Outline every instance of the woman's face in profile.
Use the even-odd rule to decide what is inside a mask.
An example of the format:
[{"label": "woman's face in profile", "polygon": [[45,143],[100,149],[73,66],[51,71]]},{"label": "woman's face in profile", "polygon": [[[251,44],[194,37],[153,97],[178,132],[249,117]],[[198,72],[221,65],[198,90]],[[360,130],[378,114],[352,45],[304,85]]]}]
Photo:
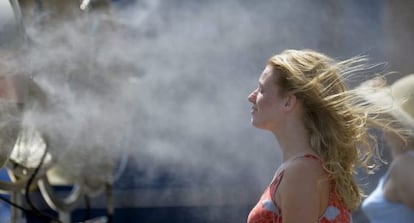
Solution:
[{"label": "woman's face in profile", "polygon": [[276,81],[278,76],[278,71],[275,72],[272,66],[267,65],[261,74],[259,79],[257,88],[255,89],[249,94],[248,99],[252,104],[251,114],[252,114],[251,122],[254,127],[271,130],[277,127],[282,117],[282,109],[284,104],[279,92],[279,88]]}]

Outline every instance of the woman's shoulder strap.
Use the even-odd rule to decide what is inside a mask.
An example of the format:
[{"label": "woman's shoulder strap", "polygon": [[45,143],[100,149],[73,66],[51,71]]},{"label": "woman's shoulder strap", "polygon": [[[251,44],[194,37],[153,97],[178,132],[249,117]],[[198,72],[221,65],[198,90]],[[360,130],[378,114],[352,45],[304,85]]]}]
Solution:
[{"label": "woman's shoulder strap", "polygon": [[309,153],[305,153],[307,154],[300,155],[292,159],[293,160],[299,159],[302,158],[309,158],[317,160],[321,162],[322,164],[323,162],[323,160],[318,156],[314,154]]}]

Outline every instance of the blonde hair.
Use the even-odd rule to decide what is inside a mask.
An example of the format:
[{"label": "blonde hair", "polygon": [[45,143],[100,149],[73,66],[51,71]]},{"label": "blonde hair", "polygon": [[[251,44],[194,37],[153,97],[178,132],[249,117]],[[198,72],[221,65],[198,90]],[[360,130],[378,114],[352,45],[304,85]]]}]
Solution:
[{"label": "blonde hair", "polygon": [[281,53],[270,58],[267,63],[274,67],[280,74],[276,82],[283,92],[293,92],[302,103],[304,108],[303,120],[309,134],[311,148],[324,160],[324,167],[328,172],[333,183],[335,192],[343,201],[350,210],[355,210],[360,204],[363,194],[353,177],[358,165],[368,169],[373,168],[374,159],[378,154],[378,150],[376,138],[369,130],[370,123],[392,129],[385,119],[378,119],[378,110],[363,102],[355,91],[349,90],[344,81],[346,77],[363,71],[367,59],[363,57],[357,57],[342,61],[337,61],[321,53],[310,50],[286,50]]}]

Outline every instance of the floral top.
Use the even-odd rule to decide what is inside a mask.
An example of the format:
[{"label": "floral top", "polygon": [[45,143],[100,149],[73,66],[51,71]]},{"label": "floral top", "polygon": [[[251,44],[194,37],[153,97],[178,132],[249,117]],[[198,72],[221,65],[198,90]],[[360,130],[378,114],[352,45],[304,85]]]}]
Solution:
[{"label": "floral top", "polygon": [[[270,184],[265,190],[260,199],[256,205],[251,211],[248,217],[247,223],[282,223],[282,211],[275,201],[274,196],[279,185],[282,179],[284,174],[284,170],[282,170]],[[341,200],[333,191],[333,186],[331,182],[329,196],[328,205],[323,214],[319,219],[318,223],[351,223],[352,221],[350,210],[346,208],[345,204]],[[296,158],[304,157],[316,159],[322,162],[320,158],[311,154],[307,154]]]}]

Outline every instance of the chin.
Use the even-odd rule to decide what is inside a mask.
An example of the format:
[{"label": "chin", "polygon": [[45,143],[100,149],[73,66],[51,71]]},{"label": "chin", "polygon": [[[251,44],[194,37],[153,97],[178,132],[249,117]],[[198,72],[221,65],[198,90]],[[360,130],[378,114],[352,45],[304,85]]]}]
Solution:
[{"label": "chin", "polygon": [[261,124],[253,119],[251,121],[252,126],[257,127],[255,128],[263,129],[263,127],[264,126],[260,125]]},{"label": "chin", "polygon": [[270,125],[268,125],[268,123],[263,122],[259,122],[256,120],[252,119],[251,122],[252,126],[253,126],[259,129],[272,131],[272,129]]}]

